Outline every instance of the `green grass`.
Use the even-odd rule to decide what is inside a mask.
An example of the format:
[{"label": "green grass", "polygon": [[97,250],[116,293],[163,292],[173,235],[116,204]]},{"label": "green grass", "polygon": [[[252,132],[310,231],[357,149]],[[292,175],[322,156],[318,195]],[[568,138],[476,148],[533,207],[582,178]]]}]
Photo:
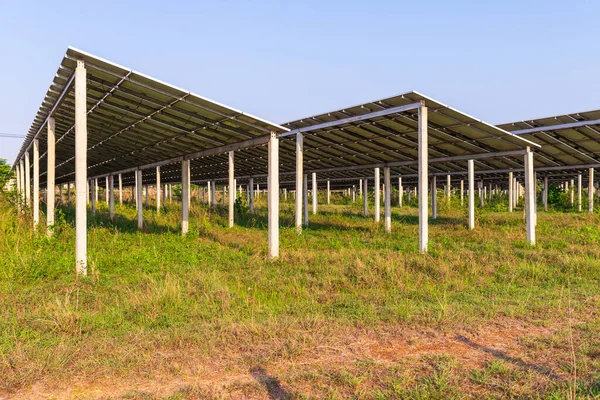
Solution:
[{"label": "green grass", "polygon": [[[477,227],[473,232],[465,228],[465,212],[457,204],[447,205],[440,201],[439,220],[431,221],[429,254],[419,254],[417,209],[410,206],[393,210],[393,234],[384,234],[383,225],[361,216],[361,204],[322,205],[300,237],[294,233],[292,200],[282,203],[281,259],[271,262],[266,259],[266,211],[259,201],[256,216],[240,215],[236,227],[227,229],[225,209],[192,205],[189,236],[180,236],[180,208],[173,202],[158,215],[152,208],[145,210],[145,227],[137,232],[134,207],[117,205],[115,221],[108,220],[106,206],[101,203],[96,217],[89,216],[88,253],[89,257],[88,278],[75,277],[73,209],[60,209],[53,239],[30,230],[30,219],[17,213],[3,195],[0,199],[0,393],[15,393],[41,381],[62,384],[76,377],[92,382],[111,376],[152,380],[202,376],[211,365],[224,375],[246,374],[254,366],[273,366],[284,392],[295,398],[391,398],[532,397],[565,398],[574,391],[581,397],[600,396],[599,328],[600,290],[600,220],[586,213],[538,212],[537,247],[526,246],[522,209],[510,214],[492,204],[477,213]],[[528,361],[488,353],[494,359],[479,366],[465,365],[454,354],[415,355],[384,362],[350,355],[339,363],[317,358],[323,348],[349,349],[357,336],[386,337],[408,329],[424,340],[423,332],[454,333],[493,329],[500,320],[553,329],[551,334],[529,335],[519,339],[518,349]],[[168,394],[123,391],[123,398],[191,398],[264,395],[271,378],[217,388],[186,384]],[[310,354],[319,361],[296,364]]]}]

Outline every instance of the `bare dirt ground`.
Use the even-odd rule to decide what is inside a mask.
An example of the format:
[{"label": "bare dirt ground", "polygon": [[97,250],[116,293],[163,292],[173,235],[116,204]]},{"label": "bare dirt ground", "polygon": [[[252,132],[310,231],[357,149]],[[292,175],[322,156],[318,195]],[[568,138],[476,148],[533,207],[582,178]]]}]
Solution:
[{"label": "bare dirt ground", "polygon": [[467,329],[454,329],[444,332],[434,329],[421,330],[387,326],[370,331],[360,330],[341,332],[339,337],[324,344],[308,348],[291,358],[275,359],[259,366],[244,365],[229,354],[208,361],[195,359],[193,350],[171,354],[157,351],[154,357],[169,361],[170,371],[147,371],[133,376],[75,376],[65,381],[41,381],[30,387],[11,394],[0,395],[0,399],[102,399],[135,398],[149,399],[162,398],[237,398],[280,399],[294,397],[320,397],[319,393],[314,391],[310,379],[299,378],[303,371],[312,371],[320,375],[329,370],[351,368],[358,362],[366,360],[375,366],[416,365],[423,356],[448,356],[455,360],[460,370],[467,373],[494,360],[499,359],[519,369],[535,373],[540,379],[553,381],[569,379],[564,372],[559,371],[554,363],[554,356],[541,347],[533,348],[527,345],[531,339],[551,338],[556,329],[507,319],[477,328]]}]

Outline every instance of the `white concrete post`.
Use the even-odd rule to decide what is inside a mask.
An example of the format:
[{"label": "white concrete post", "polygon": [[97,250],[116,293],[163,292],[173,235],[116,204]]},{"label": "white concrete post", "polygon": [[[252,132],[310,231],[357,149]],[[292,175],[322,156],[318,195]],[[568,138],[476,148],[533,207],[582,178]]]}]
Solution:
[{"label": "white concrete post", "polygon": [[331,196],[330,187],[330,181],[328,178],[327,183],[327,188],[326,199],[328,206],[330,203],[330,194]]},{"label": "white concrete post", "polygon": [[418,169],[419,223],[419,250],[422,252],[427,252],[428,248],[428,161],[428,114],[426,105],[419,108],[418,121]]},{"label": "white concrete post", "polygon": [[448,203],[449,202],[451,194],[451,176],[447,174],[446,194],[446,198],[448,199]]},{"label": "white concrete post", "polygon": [[303,133],[297,133],[296,136],[296,194],[295,198],[296,206],[296,234],[302,234],[303,211],[303,207],[304,203],[303,199],[304,191],[304,185],[303,180],[304,176],[303,169]]},{"label": "white concrete post", "polygon": [[272,132],[268,144],[268,176],[267,180],[268,184],[268,255],[269,259],[279,258],[279,141],[275,133]]},{"label": "white concrete post", "polygon": [[20,162],[16,164],[16,167],[14,171],[16,179],[17,189],[18,198],[17,201],[17,206],[20,211],[22,210],[22,205],[21,198],[22,194],[21,175]]},{"label": "white concrete post", "polygon": [[378,167],[374,169],[374,205],[375,209],[374,214],[374,218],[375,222],[379,222],[380,220],[380,195],[381,191],[380,176],[380,168]]},{"label": "white concrete post", "polygon": [[[95,196],[92,196],[91,207],[92,215],[96,216],[97,205],[97,201]],[[92,179],[91,181],[91,185],[92,191],[96,191],[97,189],[97,179]]]},{"label": "white concrete post", "polygon": [[[85,66],[83,61],[77,61],[77,66],[75,72],[75,179],[76,201],[76,271],[83,275],[87,275],[87,228],[86,193],[87,171],[87,79]],[[48,197],[54,197],[54,181],[51,186],[52,194]],[[52,136],[54,136],[54,120],[52,125]],[[52,168],[54,172],[54,165]]]},{"label": "white concrete post", "polygon": [[252,178],[250,178],[248,188],[249,186],[249,196],[248,194],[249,202],[249,211],[252,215],[254,212],[254,179]]},{"label": "white concrete post", "polygon": [[436,178],[437,178],[434,174],[431,181],[431,199],[432,213],[432,217],[433,219],[437,219],[437,185]]},{"label": "white concrete post", "polygon": [[534,246],[536,242],[535,235],[535,217],[534,213],[535,201],[535,191],[533,179],[534,180],[533,153],[528,147],[525,156],[525,195],[526,219],[527,243]]},{"label": "white concrete post", "polygon": [[214,180],[211,182],[212,190],[212,204],[216,206],[217,204],[217,196],[216,187],[216,183]]},{"label": "white concrete post", "polygon": [[137,217],[138,229],[142,230],[143,226],[143,205],[142,200],[143,202],[142,187],[142,170],[139,169],[135,171],[136,177],[136,197],[137,213]]},{"label": "white concrete post", "polygon": [[460,184],[460,201],[461,207],[463,206],[464,202],[464,180],[461,179]]},{"label": "white concrete post", "polygon": [[474,193],[475,195],[474,166],[474,160],[468,160],[468,185],[469,189],[468,194],[468,226],[470,230],[474,229],[475,225],[475,205],[474,207],[475,200]]},{"label": "white concrete post", "polygon": [[212,201],[211,186],[211,182],[209,181],[207,181],[207,203],[209,206],[210,207]]},{"label": "white concrete post", "polygon": [[390,191],[391,186],[390,167],[384,167],[384,184],[386,189],[384,195],[384,221],[385,231],[390,234],[391,231],[391,189]]},{"label": "white concrete post", "polygon": [[[574,205],[574,192],[575,194],[574,185],[574,180],[572,179],[570,183],[570,204],[572,208]],[[29,182],[28,179],[27,181]]]},{"label": "white concrete post", "polygon": [[[108,176],[106,176],[105,179],[105,203],[107,204],[109,203],[109,199],[108,182]],[[62,202],[62,195],[61,197],[61,204]]]},{"label": "white concrete post", "polygon": [[183,160],[181,164],[182,205],[182,235],[186,235],[189,230],[189,213],[190,199],[189,195],[190,187],[190,160]]},{"label": "white concrete post", "polygon": [[359,196],[362,197],[363,195],[362,179],[359,179]]},{"label": "white concrete post", "polygon": [[594,188],[593,184],[594,180],[594,168],[589,168],[588,174],[589,178],[588,187],[588,209],[589,213],[593,213],[594,207],[594,196],[593,198]]},{"label": "white concrete post", "polygon": [[509,172],[508,196],[508,210],[509,212],[513,212],[514,193],[513,194],[514,189],[514,185],[513,172]]},{"label": "white concrete post", "polygon": [[368,181],[367,177],[362,179],[363,185],[362,183],[363,189],[363,206],[364,206],[363,210],[363,214],[366,218],[368,215]]},{"label": "white concrete post", "polygon": [[119,195],[119,202],[122,206],[123,201],[123,197],[122,180],[122,175],[120,174],[118,174]]},{"label": "white concrete post", "polygon": [[403,203],[403,192],[402,179],[400,176],[398,179],[398,206],[401,207],[402,207]]},{"label": "white concrete post", "polygon": [[479,190],[480,188],[480,207],[484,207],[485,190],[485,186],[483,180],[481,180]]},{"label": "white concrete post", "polygon": [[39,180],[40,176],[39,167],[39,143],[38,139],[34,139],[33,142],[33,224],[34,230],[38,230],[37,229],[39,222]]},{"label": "white concrete post", "polygon": [[160,166],[156,166],[156,202],[157,214],[160,214],[161,204],[161,175]]},{"label": "white concrete post", "polygon": [[303,192],[302,197],[303,201],[303,205],[302,210],[303,208],[304,221],[304,225],[308,227],[308,175],[304,173],[302,183],[303,181]]},{"label": "white concrete post", "polygon": [[30,158],[29,151],[28,149],[25,153],[25,184],[26,182],[25,189],[26,203],[26,207],[29,208],[31,207],[31,183]]},{"label": "white concrete post", "polygon": [[318,198],[317,179],[316,174],[314,171],[312,174],[312,211],[313,215],[317,214],[318,202]]},{"label": "white concrete post", "polygon": [[235,196],[236,192],[234,172],[234,152],[229,150],[228,157],[228,182],[229,186],[228,217],[228,227],[230,228],[234,226],[234,216]]},{"label": "white concrete post", "polygon": [[59,193],[58,200],[58,204],[63,205],[63,186],[61,183],[59,186],[58,184]]},{"label": "white concrete post", "polygon": [[544,179],[543,199],[543,201],[544,211],[548,211],[548,176],[545,176]]},{"label": "white concrete post", "polygon": [[580,172],[578,175],[578,188],[577,186],[578,194],[578,212],[581,212],[582,210],[582,175]]},{"label": "white concrete post", "polygon": [[109,203],[109,213],[110,219],[114,219],[114,177],[111,173],[108,178],[108,183]]}]

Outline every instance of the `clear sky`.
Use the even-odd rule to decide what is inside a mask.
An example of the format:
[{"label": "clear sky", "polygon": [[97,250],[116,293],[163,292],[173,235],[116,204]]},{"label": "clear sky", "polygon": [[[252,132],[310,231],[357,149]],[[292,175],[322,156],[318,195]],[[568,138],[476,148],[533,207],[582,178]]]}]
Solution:
[{"label": "clear sky", "polygon": [[[497,1],[392,1],[316,0],[290,1],[116,1],[0,1],[0,133],[25,134],[69,45],[266,119],[279,123],[414,90],[489,122],[500,123],[600,108],[600,23],[600,1],[511,0]],[[0,157],[12,162],[23,140],[0,138]]]}]

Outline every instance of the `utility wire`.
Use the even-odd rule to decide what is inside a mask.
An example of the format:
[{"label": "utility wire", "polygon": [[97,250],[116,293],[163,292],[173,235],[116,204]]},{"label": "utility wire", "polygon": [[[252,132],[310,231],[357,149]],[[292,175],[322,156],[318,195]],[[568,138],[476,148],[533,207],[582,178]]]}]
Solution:
[{"label": "utility wire", "polygon": [[23,135],[7,133],[4,133],[0,132],[0,137],[5,138],[14,138],[23,139],[26,137]]}]

